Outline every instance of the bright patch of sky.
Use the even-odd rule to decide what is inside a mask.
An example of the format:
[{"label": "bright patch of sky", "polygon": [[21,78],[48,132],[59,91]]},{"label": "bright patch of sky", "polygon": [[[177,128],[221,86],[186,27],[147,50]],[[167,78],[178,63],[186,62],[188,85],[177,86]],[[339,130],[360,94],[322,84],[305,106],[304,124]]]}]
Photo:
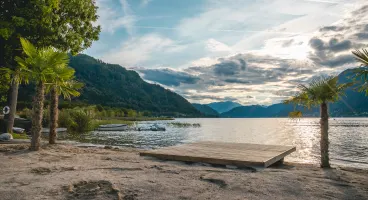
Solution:
[{"label": "bright patch of sky", "polygon": [[[345,66],[347,62],[335,67],[336,62],[348,61],[349,57],[336,57],[336,61],[313,57],[313,52],[322,51],[322,49],[312,48],[311,39],[317,37],[326,42],[326,47],[330,38],[336,38],[338,42],[347,38],[343,34],[348,35],[353,33],[341,30],[335,33],[321,31],[323,27],[329,27],[341,24],[357,32],[360,28],[348,23],[349,19],[354,19],[354,10],[359,10],[367,15],[363,9],[367,2],[360,0],[95,0],[99,8],[98,13],[100,17],[97,23],[103,26],[99,41],[95,42],[85,53],[110,63],[119,64],[124,67],[136,69],[146,80],[160,84],[177,92],[193,102],[207,103],[218,100],[233,100],[245,104],[268,104],[278,102],[291,94],[286,90],[292,90],[290,81],[295,81],[295,77],[299,77],[299,82],[316,75],[316,72],[312,73],[295,74],[295,63],[309,63],[308,67],[297,64],[300,69],[306,71],[317,71],[310,68],[326,69],[317,73],[337,72]],[[260,69],[264,75],[272,71],[268,76],[279,75],[271,83],[266,81],[255,84],[248,75]],[[275,69],[280,70],[286,66],[293,69],[282,75],[276,74]],[[323,53],[330,56],[335,51],[323,49]],[[366,32],[361,31],[359,36],[364,39]],[[359,19],[363,26],[367,19]],[[351,47],[360,46],[353,41]],[[269,63],[265,62],[267,57],[272,59]],[[163,80],[171,77],[173,82]],[[181,77],[175,82],[175,77]],[[279,91],[284,91],[281,96]]]}]

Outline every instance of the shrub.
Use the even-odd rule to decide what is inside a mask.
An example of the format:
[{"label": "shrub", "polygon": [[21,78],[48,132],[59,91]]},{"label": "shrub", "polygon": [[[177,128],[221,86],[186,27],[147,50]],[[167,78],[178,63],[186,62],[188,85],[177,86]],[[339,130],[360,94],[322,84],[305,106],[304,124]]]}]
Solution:
[{"label": "shrub", "polygon": [[44,127],[48,127],[50,124],[50,120],[49,109],[47,108],[46,107],[43,111],[42,126]]},{"label": "shrub", "polygon": [[89,115],[83,111],[81,110],[73,110],[69,113],[73,122],[70,127],[70,131],[77,133],[84,133],[88,132],[91,128],[91,121],[92,121]]},{"label": "shrub", "polygon": [[74,122],[69,113],[67,110],[63,110],[59,112],[58,123],[59,127],[64,127],[70,129],[71,126]]},{"label": "shrub", "polygon": [[20,110],[19,116],[22,118],[26,119],[31,120],[32,111],[30,109],[26,108],[24,108],[21,112]]},{"label": "shrub", "polygon": [[58,124],[59,122],[59,127],[63,127],[67,128],[69,133],[76,134],[82,134],[87,132],[91,130],[92,128],[92,121],[91,117],[87,114],[87,112],[81,109],[73,108],[75,109],[63,109],[63,110],[59,112],[59,119]]}]

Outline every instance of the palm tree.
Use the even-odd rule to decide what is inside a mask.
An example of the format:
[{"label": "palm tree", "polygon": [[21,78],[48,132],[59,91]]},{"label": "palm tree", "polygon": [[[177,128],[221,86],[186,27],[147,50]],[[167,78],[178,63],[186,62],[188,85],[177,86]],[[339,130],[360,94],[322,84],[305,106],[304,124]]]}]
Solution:
[{"label": "palm tree", "polygon": [[17,57],[15,59],[19,66],[29,69],[31,80],[35,82],[36,86],[36,93],[33,100],[32,107],[32,125],[31,132],[32,136],[31,145],[31,150],[39,150],[40,144],[40,135],[42,127],[43,108],[44,104],[45,84],[52,83],[56,76],[54,70],[53,70],[55,66],[63,65],[70,58],[64,53],[58,51],[51,47],[43,48],[37,48],[32,45],[28,40],[22,38],[20,39],[22,48],[26,57],[25,58]]},{"label": "palm tree", "polygon": [[[321,157],[321,167],[326,168],[330,167],[329,158],[329,151],[328,128],[328,117],[329,119],[328,110],[328,102],[336,102],[344,94],[344,90],[352,85],[351,83],[338,84],[338,76],[331,76],[313,80],[309,85],[305,85],[301,84],[298,87],[300,91],[299,93],[284,102],[285,103],[290,103],[305,106],[309,109],[314,106],[320,106],[320,118],[321,137],[320,141]],[[297,111],[292,113],[291,112],[291,116],[301,116],[301,111]]]},{"label": "palm tree", "polygon": [[11,90],[11,97],[12,101],[10,103],[10,111],[8,119],[6,128],[8,133],[12,133],[12,131],[14,124],[16,110],[18,93],[18,89],[20,84],[28,84],[29,82],[29,76],[30,72],[28,68],[26,66],[22,66],[18,65],[14,70],[9,68],[0,68],[0,74],[3,75],[7,75],[11,77],[11,87],[15,87]]},{"label": "palm tree", "polygon": [[56,129],[58,125],[58,104],[59,96],[62,95],[65,99],[69,99],[73,96],[78,96],[81,94],[77,90],[81,88],[83,84],[73,80],[75,71],[73,68],[67,67],[68,62],[63,64],[55,67],[54,71],[56,76],[53,83],[49,85],[47,90],[50,91],[50,99],[51,97],[50,106],[50,121],[49,144],[56,144]]},{"label": "palm tree", "polygon": [[355,56],[357,60],[357,61],[361,63],[361,67],[355,70],[356,74],[355,73],[355,77],[359,77],[363,79],[364,81],[364,82],[359,89],[360,92],[365,91],[366,95],[368,95],[368,50],[366,49],[361,50],[363,51],[357,50],[356,50],[352,52]]}]

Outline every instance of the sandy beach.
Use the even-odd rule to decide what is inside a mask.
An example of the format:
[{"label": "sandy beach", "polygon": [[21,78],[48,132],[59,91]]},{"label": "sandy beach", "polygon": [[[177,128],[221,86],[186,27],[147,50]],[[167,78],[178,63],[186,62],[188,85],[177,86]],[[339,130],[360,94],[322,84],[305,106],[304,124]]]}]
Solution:
[{"label": "sandy beach", "polygon": [[0,199],[4,200],[69,199],[122,199],[126,200],[145,199],[250,199],[368,199],[368,170],[348,168],[339,168],[323,170],[316,166],[291,163],[261,170],[247,169],[238,169],[215,166],[198,163],[187,163],[168,161],[162,161],[150,158],[140,157],[137,150],[128,148],[124,149],[83,148],[68,144],[62,144],[51,146],[45,144],[39,152],[32,152],[28,150],[28,145],[21,145],[0,145]]}]

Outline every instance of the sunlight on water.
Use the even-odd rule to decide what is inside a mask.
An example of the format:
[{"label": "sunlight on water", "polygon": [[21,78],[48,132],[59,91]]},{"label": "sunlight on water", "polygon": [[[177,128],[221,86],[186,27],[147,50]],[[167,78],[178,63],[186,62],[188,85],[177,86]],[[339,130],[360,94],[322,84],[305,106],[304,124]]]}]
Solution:
[{"label": "sunlight on water", "polygon": [[[273,118],[267,119],[178,119],[175,121],[193,123],[200,123],[202,127],[196,128],[192,127],[186,128],[173,127],[168,125],[171,121],[149,122],[141,122],[144,123],[154,123],[165,124],[167,130],[163,132],[144,131],[140,132],[136,131],[122,132],[93,132],[92,137],[96,139],[96,143],[123,146],[130,146],[140,148],[156,148],[197,141],[212,141],[265,144],[286,145],[296,146],[297,151],[286,158],[287,161],[306,163],[318,163],[319,159],[319,143],[320,135],[318,118],[310,118],[297,120]],[[368,168],[368,118],[338,118],[329,120],[330,127],[329,131],[331,164],[363,168]]]}]

